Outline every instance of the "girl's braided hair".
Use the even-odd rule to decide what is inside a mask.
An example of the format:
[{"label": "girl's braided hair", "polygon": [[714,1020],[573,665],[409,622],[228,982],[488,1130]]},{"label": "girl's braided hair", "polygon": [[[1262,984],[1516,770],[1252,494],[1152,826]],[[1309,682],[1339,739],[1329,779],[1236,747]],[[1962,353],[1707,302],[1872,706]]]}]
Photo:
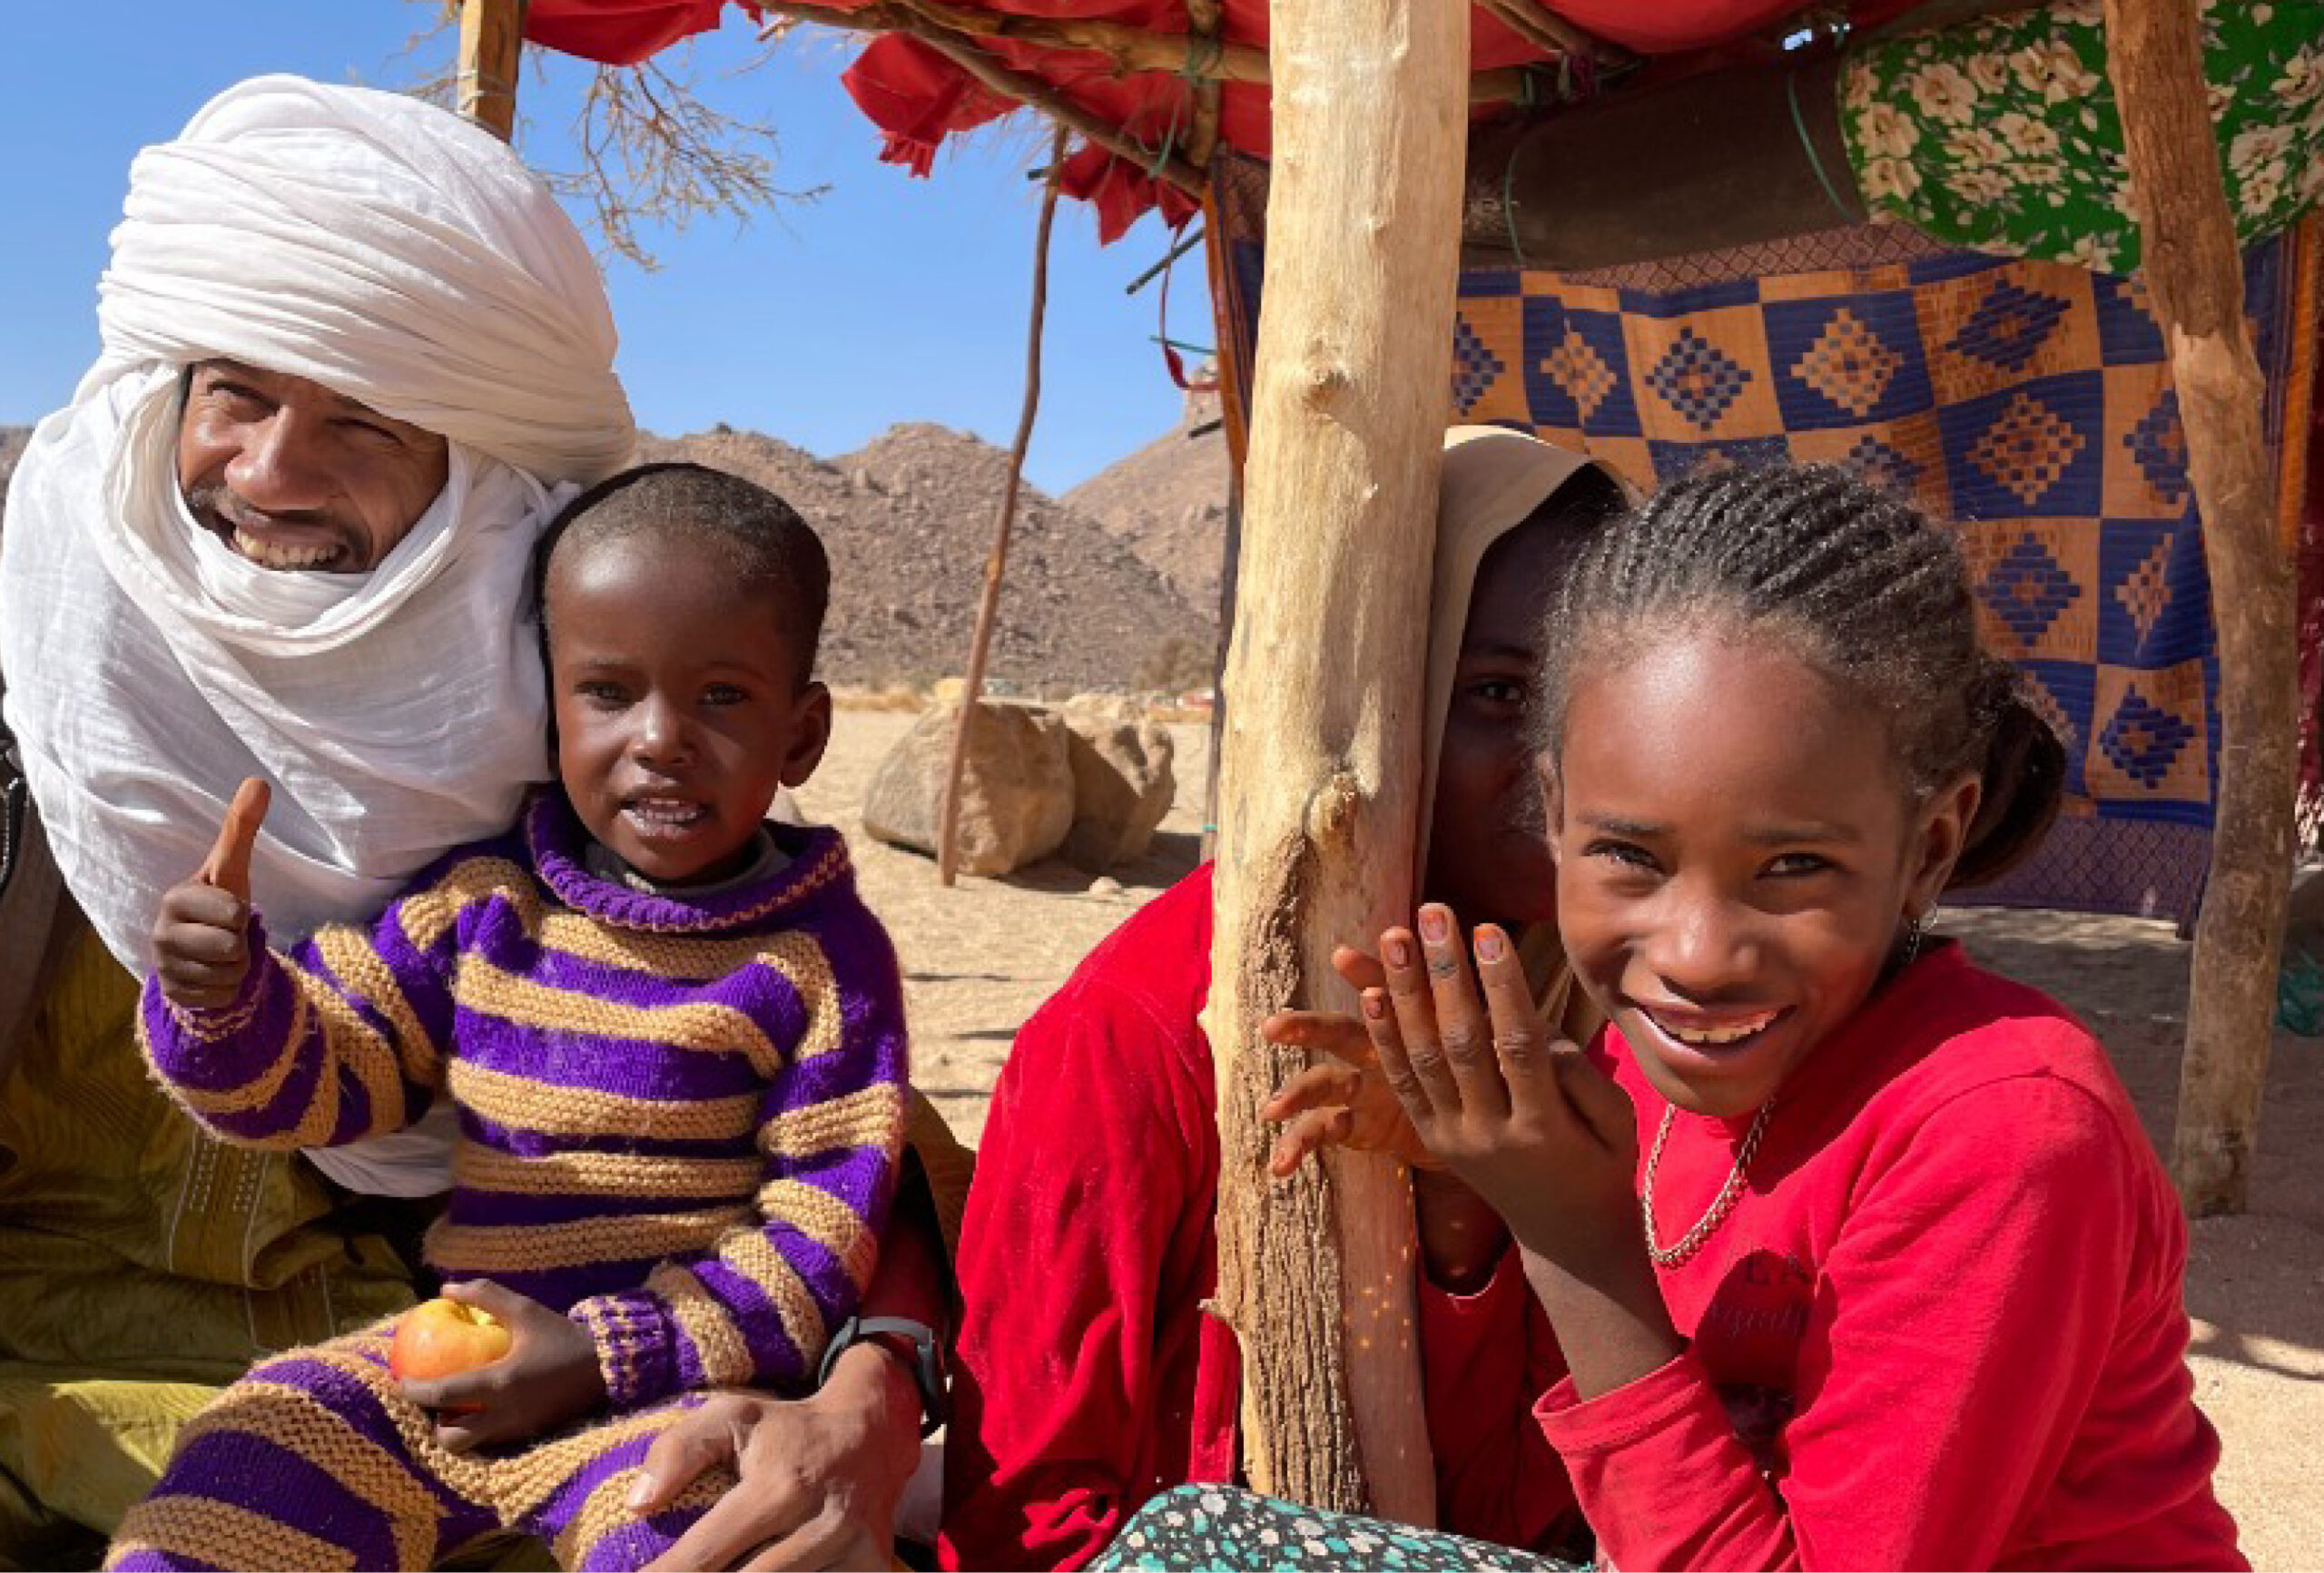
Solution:
[{"label": "girl's braided hair", "polygon": [[1567,578],[1544,636],[1541,703],[1546,751],[1559,752],[1571,691],[1584,667],[1620,658],[1669,632],[1710,629],[1752,640],[1775,639],[1863,698],[1886,723],[1903,775],[1917,804],[1964,775],[1980,775],[1984,792],[1949,883],[1964,887],[1995,879],[2034,849],[2056,815],[2063,779],[2064,752],[2051,728],[2024,701],[2014,669],[1981,647],[1967,570],[1955,539],[1910,504],[1834,467],[1700,469],[1672,484],[1588,546]]}]

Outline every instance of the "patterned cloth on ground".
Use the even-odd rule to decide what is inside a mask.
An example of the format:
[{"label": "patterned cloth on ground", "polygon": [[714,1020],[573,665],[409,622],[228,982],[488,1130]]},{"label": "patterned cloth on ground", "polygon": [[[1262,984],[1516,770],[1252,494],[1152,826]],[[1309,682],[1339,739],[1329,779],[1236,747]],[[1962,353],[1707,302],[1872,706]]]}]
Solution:
[{"label": "patterned cloth on ground", "polygon": [[1098,1573],[1126,1573],[1132,1569],[1206,1569],[1235,1573],[1359,1568],[1415,1573],[1460,1573],[1471,1569],[1505,1570],[1509,1573],[1567,1573],[1579,1566],[1471,1539],[1352,1515],[1324,1511],[1225,1486],[1188,1485],[1153,1499],[1128,1521],[1111,1546],[1090,1567]]},{"label": "patterned cloth on ground", "polygon": [[[2017,665],[2069,756],[2065,811],[2040,853],[1968,900],[2191,919],[2207,870],[2215,789],[2217,657],[2202,540],[2165,343],[2141,280],[1943,249],[1899,225],[1872,225],[1722,252],[1577,275],[1497,267],[1462,271],[1451,369],[1455,420],[1510,425],[1603,458],[1647,491],[1701,464],[1837,462],[1910,495],[1934,516],[1961,523],[1986,640]],[[2246,252],[2245,282],[2285,518],[2299,509],[2305,441],[2282,451],[2286,423],[2304,438],[2316,349],[2306,226]],[[1229,250],[1219,277],[1229,370],[1245,408],[1259,301],[1265,170],[1223,160],[1213,205]]]}]

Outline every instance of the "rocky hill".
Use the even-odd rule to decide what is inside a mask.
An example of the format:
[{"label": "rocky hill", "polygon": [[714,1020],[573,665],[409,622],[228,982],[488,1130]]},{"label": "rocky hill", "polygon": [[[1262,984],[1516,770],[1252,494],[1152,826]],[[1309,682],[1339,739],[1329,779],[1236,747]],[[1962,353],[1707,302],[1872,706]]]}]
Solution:
[{"label": "rocky hill", "polygon": [[0,426],[0,519],[5,519],[5,499],[6,487],[17,462],[29,440],[32,428]]},{"label": "rocky hill", "polygon": [[[921,683],[961,670],[1008,464],[1006,454],[976,437],[929,424],[893,428],[858,452],[823,460],[771,437],[727,430],[645,442],[642,458],[684,458],[733,471],[767,486],[790,501],[822,532],[833,565],[834,602],[824,638],[824,669],[832,680],[860,683]],[[1026,691],[1180,683],[1157,672],[1186,646],[1211,649],[1216,639],[1214,612],[1189,601],[1120,538],[1028,486],[1020,493],[988,674]]]},{"label": "rocky hill", "polygon": [[1230,461],[1216,393],[1190,392],[1178,427],[1063,496],[1062,503],[1096,521],[1163,575],[1194,605],[1216,616],[1224,560]]},{"label": "rocky hill", "polygon": [[[1105,511],[1100,520],[1026,487],[1021,493],[988,673],[1024,693],[1102,687],[1201,685],[1216,642],[1216,555],[1223,537],[1225,459],[1216,433],[1198,438],[1167,436],[1075,491]],[[789,499],[822,532],[833,564],[835,596],[823,643],[823,673],[849,684],[924,683],[963,668],[1008,456],[980,439],[931,424],[893,428],[858,452],[825,460],[770,437],[726,430],[642,442],[641,459],[688,459],[745,475]],[[4,487],[31,428],[0,427],[0,487]]]}]

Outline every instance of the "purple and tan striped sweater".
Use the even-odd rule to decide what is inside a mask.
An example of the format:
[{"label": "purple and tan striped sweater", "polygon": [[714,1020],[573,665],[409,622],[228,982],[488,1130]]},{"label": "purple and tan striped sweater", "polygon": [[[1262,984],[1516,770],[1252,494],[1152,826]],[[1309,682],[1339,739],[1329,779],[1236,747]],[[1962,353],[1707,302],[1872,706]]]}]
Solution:
[{"label": "purple and tan striped sweater", "polygon": [[591,876],[581,859],[588,840],[560,793],[539,791],[508,834],[447,855],[369,926],[327,928],[287,954],[268,952],[252,917],[253,966],[234,1004],[214,1012],[179,1011],[149,978],[141,1019],[146,1051],[158,1077],[198,1120],[230,1141],[286,1149],[340,1144],[406,1126],[443,1087],[460,1113],[450,1201],[426,1241],[428,1263],[449,1278],[487,1277],[570,1314],[591,1332],[616,1409],[706,1385],[800,1386],[869,1282],[899,1160],[908,1068],[900,978],[889,937],[858,897],[843,840],[832,829],[781,831],[792,860],[773,876],[694,900],[640,893]]}]

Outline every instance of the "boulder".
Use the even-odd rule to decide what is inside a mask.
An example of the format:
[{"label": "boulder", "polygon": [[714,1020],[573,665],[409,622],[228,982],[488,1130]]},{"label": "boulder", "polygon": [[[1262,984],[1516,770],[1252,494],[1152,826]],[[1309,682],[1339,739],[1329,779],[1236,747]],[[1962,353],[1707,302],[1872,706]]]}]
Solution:
[{"label": "boulder", "polygon": [[1167,729],[1142,719],[1142,712],[1131,701],[1082,694],[1068,702],[1060,713],[1069,736],[1068,752],[1074,784],[1074,821],[1061,849],[1068,860],[1096,874],[1144,855],[1160,821],[1167,815],[1175,798],[1174,744]]},{"label": "boulder", "polygon": [[[1076,788],[1065,723],[1055,714],[1020,705],[980,702],[974,711],[964,764],[957,848],[960,870],[982,877],[1006,874],[1057,851],[1074,824]],[[862,817],[865,832],[881,841],[933,855],[945,778],[959,709],[958,703],[931,705],[881,761],[867,789]]]}]

